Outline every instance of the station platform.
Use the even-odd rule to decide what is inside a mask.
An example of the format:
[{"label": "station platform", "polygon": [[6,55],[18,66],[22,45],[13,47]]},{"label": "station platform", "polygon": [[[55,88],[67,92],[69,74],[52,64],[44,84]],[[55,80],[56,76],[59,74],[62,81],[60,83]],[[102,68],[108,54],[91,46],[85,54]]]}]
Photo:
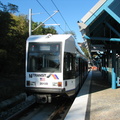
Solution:
[{"label": "station platform", "polygon": [[66,116],[65,120],[120,120],[120,88],[114,89],[111,88],[110,84],[107,80],[103,78],[101,72],[96,70],[91,70],[93,71],[90,71],[87,78],[80,91],[79,92]]}]

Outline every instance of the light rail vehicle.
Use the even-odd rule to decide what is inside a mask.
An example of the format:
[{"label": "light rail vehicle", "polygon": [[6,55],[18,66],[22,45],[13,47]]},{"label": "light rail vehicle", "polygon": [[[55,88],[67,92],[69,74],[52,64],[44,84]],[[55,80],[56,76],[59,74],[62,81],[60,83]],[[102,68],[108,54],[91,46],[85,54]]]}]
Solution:
[{"label": "light rail vehicle", "polygon": [[32,35],[27,39],[26,44],[26,77],[25,84],[26,92],[29,94],[34,94],[39,102],[46,103],[46,102],[50,103],[53,98],[59,96],[66,96],[70,97],[76,94],[76,93],[81,87],[84,82],[86,76],[88,71],[88,62],[87,60],[82,53],[80,48],[71,34],[57,34],[55,35],[50,34],[46,35]]}]

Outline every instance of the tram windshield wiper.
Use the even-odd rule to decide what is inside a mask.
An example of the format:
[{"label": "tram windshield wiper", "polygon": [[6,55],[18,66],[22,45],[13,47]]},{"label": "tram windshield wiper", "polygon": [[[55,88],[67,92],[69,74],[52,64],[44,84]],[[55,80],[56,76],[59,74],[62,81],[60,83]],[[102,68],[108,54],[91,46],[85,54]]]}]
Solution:
[{"label": "tram windshield wiper", "polygon": [[[55,72],[55,70],[51,72],[47,77],[48,79],[52,74],[53,73]],[[58,64],[54,67],[55,68],[59,67],[60,63]]]}]

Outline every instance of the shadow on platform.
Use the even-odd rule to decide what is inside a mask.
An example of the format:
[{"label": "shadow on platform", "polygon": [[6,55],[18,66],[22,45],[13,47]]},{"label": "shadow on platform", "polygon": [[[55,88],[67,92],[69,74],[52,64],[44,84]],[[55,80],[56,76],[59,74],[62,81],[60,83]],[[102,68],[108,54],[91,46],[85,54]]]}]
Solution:
[{"label": "shadow on platform", "polygon": [[[87,106],[87,108],[85,120],[91,120],[91,111],[92,111],[96,112],[97,110],[100,114],[102,110],[102,108],[107,109],[108,106],[104,106],[103,104],[104,102],[107,103],[106,101],[108,101],[106,100],[110,98],[106,97],[108,96],[106,95],[110,93],[105,91],[108,91],[111,87],[111,86],[108,80],[106,79],[108,78],[103,78],[102,73],[100,71],[94,70],[92,72],[92,76],[91,81],[89,94]],[[97,97],[91,97],[92,95],[95,96]],[[95,105],[95,107],[94,110],[92,109]],[[94,105],[92,101],[96,101],[94,103]],[[92,108],[91,107],[92,105]]]},{"label": "shadow on platform", "polygon": [[99,91],[107,89],[111,87],[109,81],[108,82],[107,78],[103,78],[102,73],[100,71],[94,70],[92,72],[91,84],[90,87],[90,93],[98,92]]}]

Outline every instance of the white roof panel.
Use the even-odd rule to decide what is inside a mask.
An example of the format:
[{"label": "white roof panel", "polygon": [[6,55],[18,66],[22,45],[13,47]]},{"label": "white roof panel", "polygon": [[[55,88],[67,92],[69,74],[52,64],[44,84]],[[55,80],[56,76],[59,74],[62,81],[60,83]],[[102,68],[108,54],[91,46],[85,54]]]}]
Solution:
[{"label": "white roof panel", "polygon": [[81,20],[84,24],[96,11],[108,0],[99,0],[98,4],[97,2],[96,5],[84,16]]},{"label": "white roof panel", "polygon": [[49,34],[45,35],[32,35],[29,37],[28,37],[27,41],[42,41],[40,42],[49,41],[47,40],[52,41],[58,41],[58,40],[62,41],[63,40],[64,41],[68,39],[69,37],[69,39],[72,38],[73,39],[71,34],[57,34],[55,35]]}]

